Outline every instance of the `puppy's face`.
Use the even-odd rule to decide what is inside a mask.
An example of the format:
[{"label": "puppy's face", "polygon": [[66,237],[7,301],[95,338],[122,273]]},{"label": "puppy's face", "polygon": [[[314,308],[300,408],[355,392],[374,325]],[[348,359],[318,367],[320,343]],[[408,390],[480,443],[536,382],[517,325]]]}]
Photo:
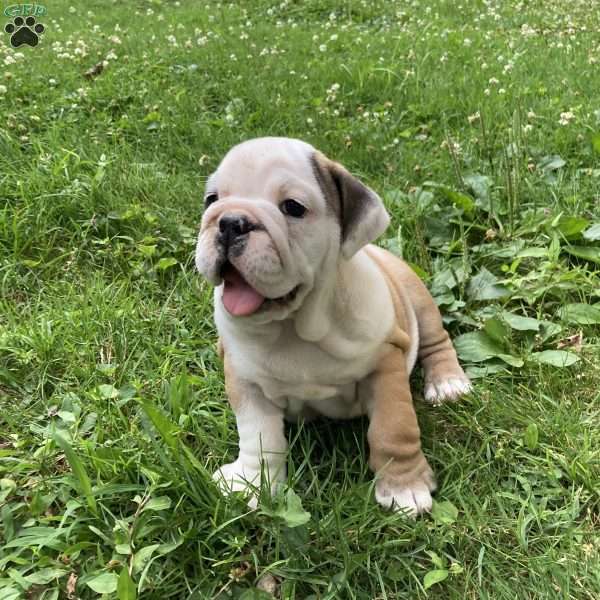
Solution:
[{"label": "puppy's face", "polygon": [[340,259],[348,259],[363,245],[377,237],[387,226],[389,218],[379,198],[340,166],[320,154],[311,146],[301,141],[284,138],[260,138],[237,145],[226,155],[216,171],[207,181],[204,212],[196,250],[196,264],[200,273],[216,286],[222,286],[221,302],[231,316],[263,322],[285,318],[296,310],[322,277],[332,270]]}]

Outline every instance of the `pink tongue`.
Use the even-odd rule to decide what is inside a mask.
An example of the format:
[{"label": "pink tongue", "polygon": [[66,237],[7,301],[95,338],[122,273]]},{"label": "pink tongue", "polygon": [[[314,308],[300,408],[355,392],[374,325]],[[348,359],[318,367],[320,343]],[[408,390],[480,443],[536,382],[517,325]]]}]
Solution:
[{"label": "pink tongue", "polygon": [[224,287],[222,299],[225,307],[229,313],[235,316],[242,316],[249,315],[257,311],[264,301],[264,297],[261,295],[244,280],[237,270],[230,268],[224,275]]}]

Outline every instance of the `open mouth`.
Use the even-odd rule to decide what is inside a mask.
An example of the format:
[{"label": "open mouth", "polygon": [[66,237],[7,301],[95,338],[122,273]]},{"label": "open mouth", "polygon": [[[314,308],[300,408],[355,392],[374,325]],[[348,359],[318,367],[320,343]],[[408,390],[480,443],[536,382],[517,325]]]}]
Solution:
[{"label": "open mouth", "polygon": [[297,286],[286,295],[278,298],[267,298],[262,295],[249,284],[240,273],[229,261],[225,261],[220,270],[220,275],[224,282],[224,286],[222,300],[227,311],[234,316],[247,316],[255,313],[259,311],[267,310],[275,305],[282,306],[294,299],[298,290],[299,286]]}]

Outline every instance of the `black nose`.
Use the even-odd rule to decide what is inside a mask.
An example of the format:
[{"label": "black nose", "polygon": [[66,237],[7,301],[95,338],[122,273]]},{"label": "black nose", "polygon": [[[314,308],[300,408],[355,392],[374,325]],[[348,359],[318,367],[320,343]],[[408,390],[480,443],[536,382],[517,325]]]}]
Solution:
[{"label": "black nose", "polygon": [[234,240],[248,233],[254,229],[254,225],[244,215],[225,215],[220,218],[219,223],[220,239],[223,244],[227,247],[232,244]]}]

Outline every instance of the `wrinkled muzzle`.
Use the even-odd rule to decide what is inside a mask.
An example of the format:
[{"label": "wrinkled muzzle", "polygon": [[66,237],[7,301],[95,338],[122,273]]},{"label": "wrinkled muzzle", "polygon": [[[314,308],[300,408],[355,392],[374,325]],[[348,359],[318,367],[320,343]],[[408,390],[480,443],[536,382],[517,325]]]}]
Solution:
[{"label": "wrinkled muzzle", "polygon": [[249,316],[263,309],[267,300],[278,300],[292,292],[298,283],[298,276],[288,243],[286,223],[277,209],[270,203],[258,201],[228,200],[209,207],[204,214],[196,251],[196,265],[200,273],[216,286],[223,285],[222,301],[226,310],[233,316]]}]

